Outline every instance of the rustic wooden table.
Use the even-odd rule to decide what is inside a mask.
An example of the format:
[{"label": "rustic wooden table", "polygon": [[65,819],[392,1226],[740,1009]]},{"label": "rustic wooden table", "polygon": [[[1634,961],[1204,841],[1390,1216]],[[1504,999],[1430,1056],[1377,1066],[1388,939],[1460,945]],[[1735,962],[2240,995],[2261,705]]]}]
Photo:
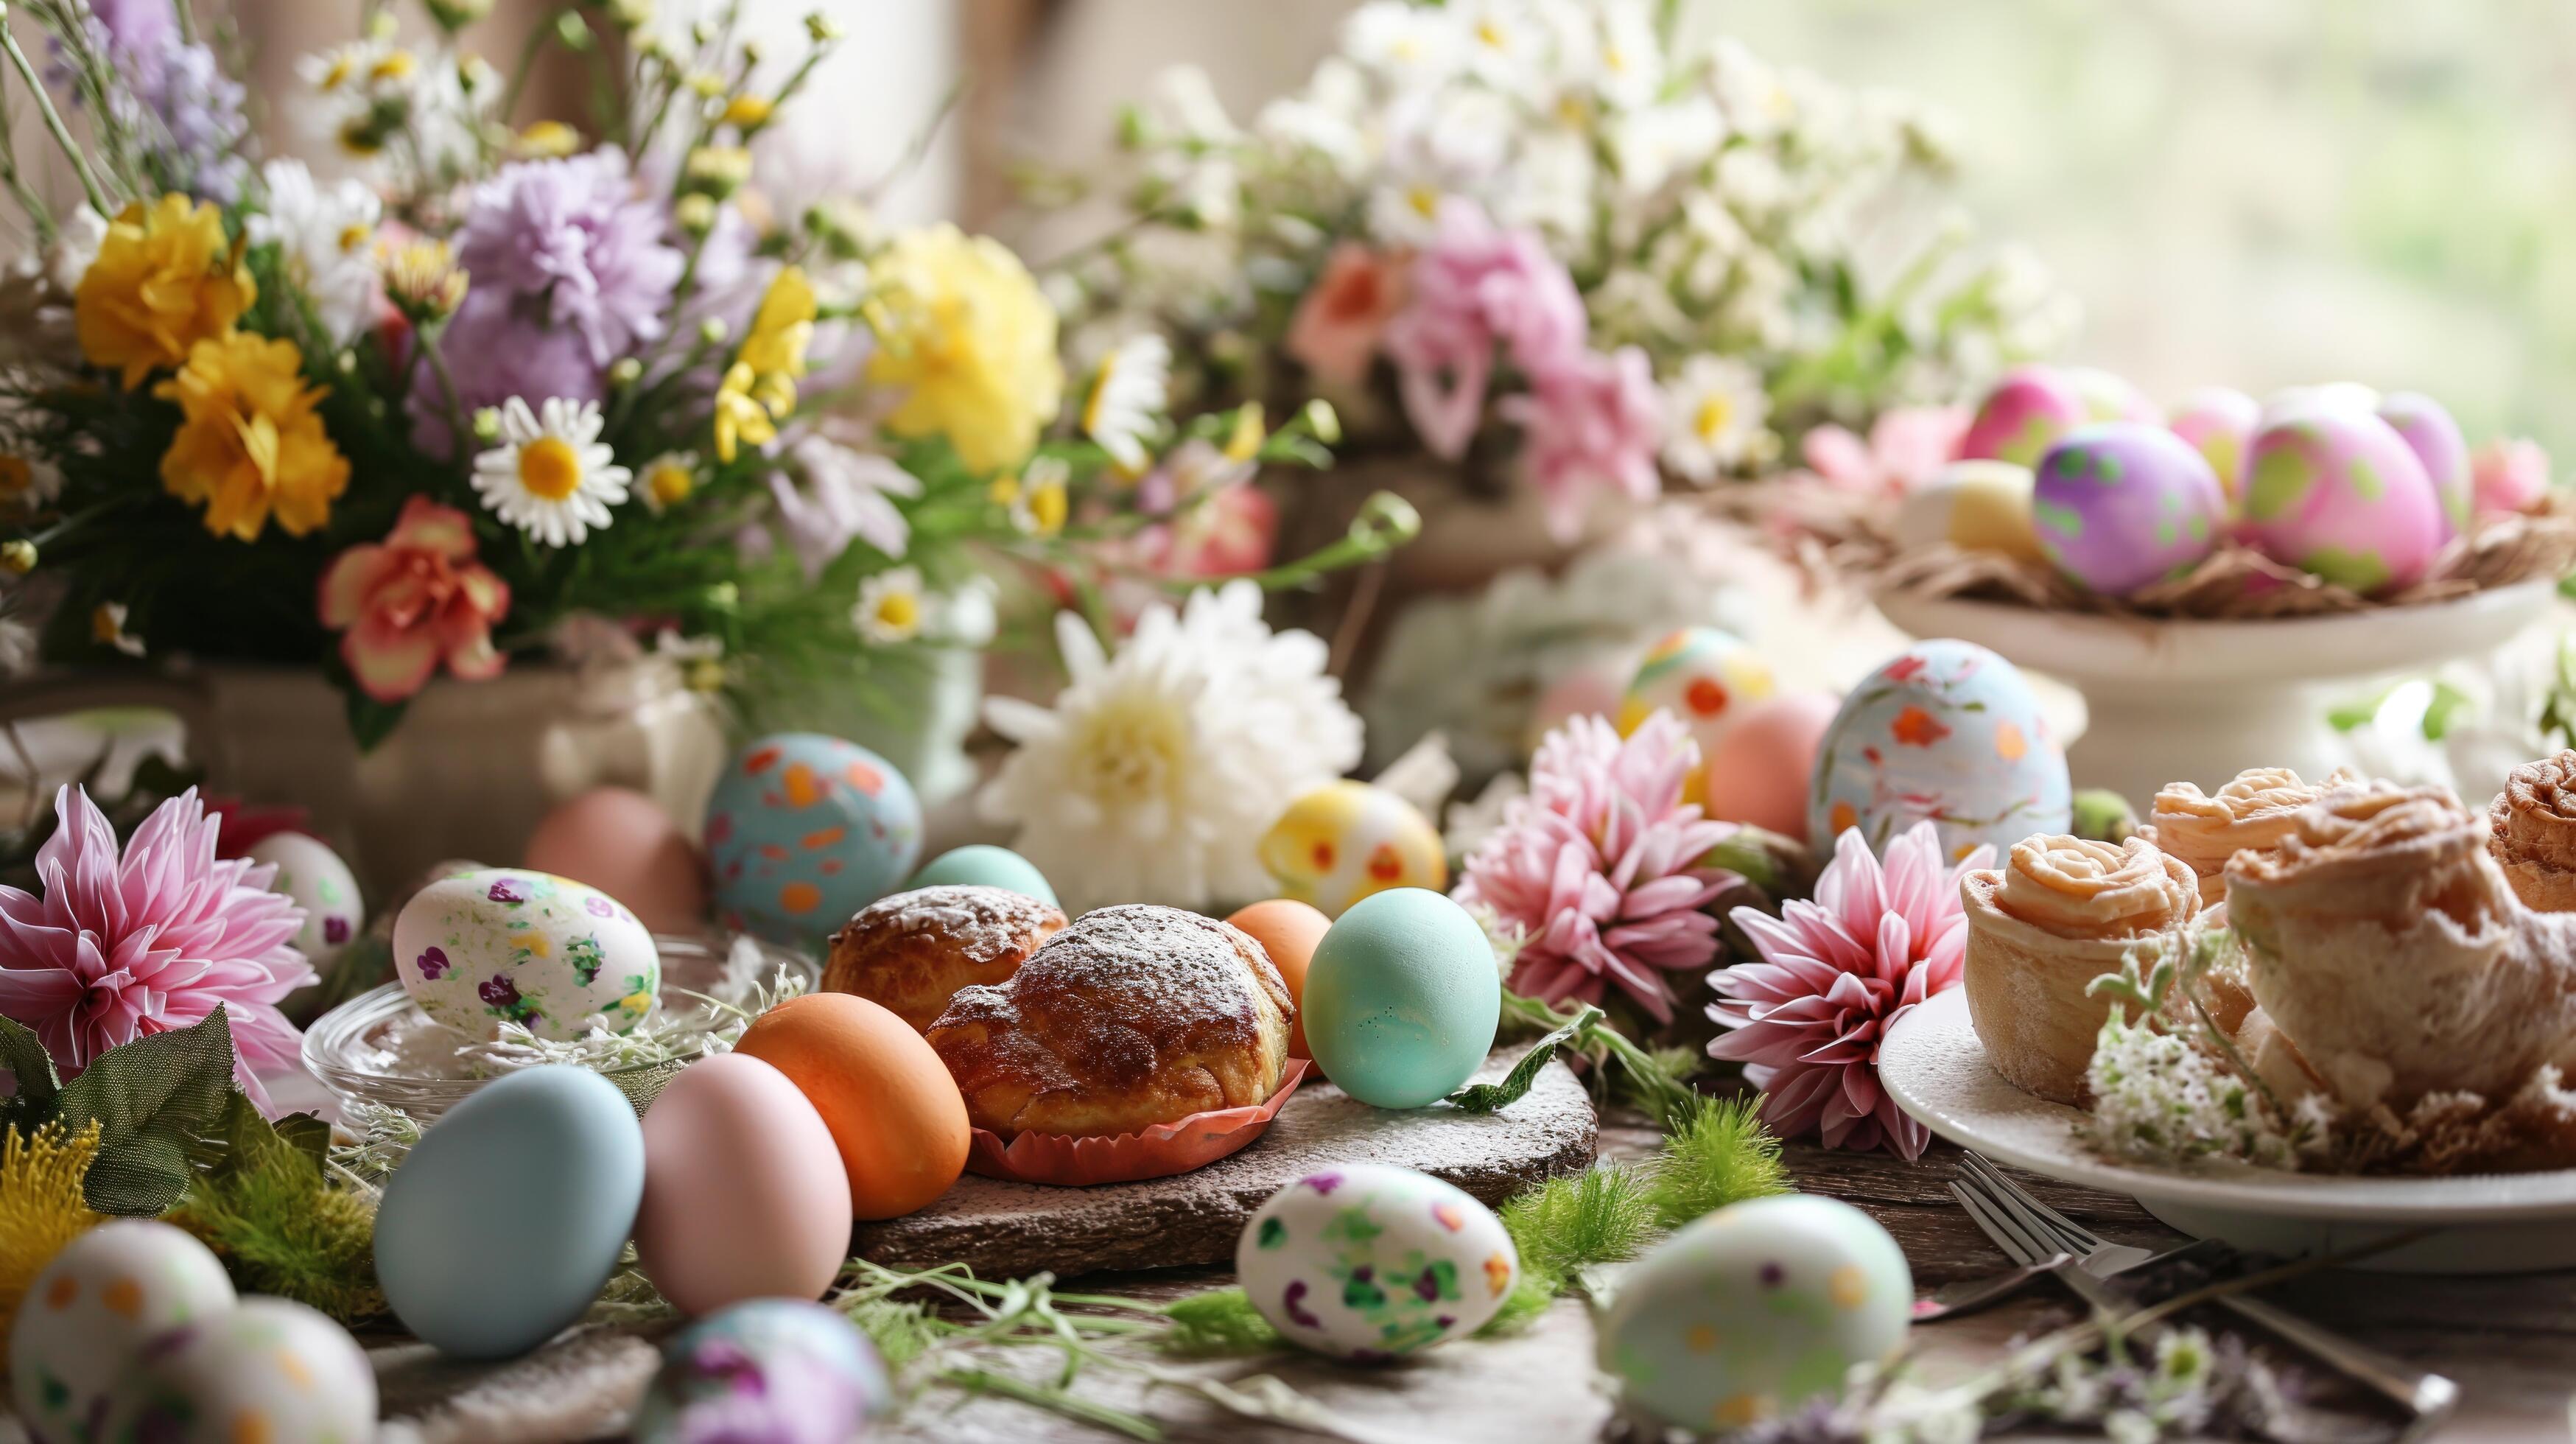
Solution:
[{"label": "rustic wooden table", "polygon": [[[2283,1305],[2458,1381],[2465,1400],[2440,1440],[2567,1442],[2576,1380],[2576,1274],[2464,1279],[2328,1272],[2292,1282],[2269,1295]],[[1592,1384],[1593,1333],[1582,1303],[1567,1299],[1524,1336],[1434,1350],[1408,1367],[1355,1371],[1300,1357],[1210,1365],[1211,1374],[1274,1374],[1376,1437],[1430,1441],[1590,1440],[1604,1433],[1610,1409]],[[2008,1264],[1943,1191],[1957,1154],[1943,1146],[1912,1165],[1883,1154],[1852,1154],[1795,1145],[1788,1155],[1798,1188],[1844,1198],[1875,1215],[1903,1245],[1921,1289],[2001,1270]],[[1992,1362],[2008,1343],[2073,1319],[2074,1307],[2054,1289],[2042,1288],[1989,1312],[1917,1330],[1918,1359],[1927,1379],[1953,1379]],[[898,1438],[950,1441],[1095,1440],[1109,1436],[1014,1405],[981,1402],[912,1419]],[[2035,1193],[2109,1239],[2162,1247],[2182,1239],[2128,1200],[2024,1177]],[[1314,1437],[1235,1419],[1168,1392],[1150,1401],[1130,1393],[1120,1403],[1150,1403],[1178,1440],[1285,1441]],[[1166,1298],[1226,1281],[1221,1270],[1130,1274],[1086,1281],[1087,1289]],[[1605,1119],[1601,1147],[1606,1156],[1634,1156],[1652,1149],[1656,1137],[1638,1118]]]}]

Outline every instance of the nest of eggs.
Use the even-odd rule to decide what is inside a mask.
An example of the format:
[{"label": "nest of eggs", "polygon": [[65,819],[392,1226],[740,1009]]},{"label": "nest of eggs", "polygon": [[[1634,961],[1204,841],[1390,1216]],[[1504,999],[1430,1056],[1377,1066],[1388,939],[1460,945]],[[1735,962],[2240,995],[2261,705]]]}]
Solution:
[{"label": "nest of eggs", "polygon": [[2378,596],[2365,596],[2229,540],[2184,573],[2123,597],[2085,590],[2044,562],[1939,543],[1906,547],[1895,538],[1895,499],[1835,490],[1798,475],[1715,493],[1711,503],[1721,512],[1751,526],[1809,575],[1834,579],[1870,595],[1993,602],[2059,612],[2175,620],[2245,621],[2333,615],[2429,604],[2536,580],[2555,580],[2576,569],[2576,502],[2553,492],[2531,511],[2483,516],[2445,547],[2419,582]]}]

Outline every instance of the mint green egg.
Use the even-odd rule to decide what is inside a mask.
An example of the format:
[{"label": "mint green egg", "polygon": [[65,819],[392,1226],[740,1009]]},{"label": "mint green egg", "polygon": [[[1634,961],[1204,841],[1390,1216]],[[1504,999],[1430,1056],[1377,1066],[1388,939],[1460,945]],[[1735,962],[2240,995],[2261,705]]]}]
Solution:
[{"label": "mint green egg", "polygon": [[1006,848],[982,843],[952,848],[924,866],[899,890],[906,891],[941,885],[978,885],[1000,888],[1060,906],[1059,899],[1042,873],[1024,857]]},{"label": "mint green egg", "polygon": [[1442,1099],[1471,1077],[1492,1048],[1500,1017],[1501,981],[1491,942],[1471,914],[1443,894],[1422,888],[1395,888],[1361,899],[1332,924],[1314,951],[1305,982],[1302,1016],[1311,1055],[1328,1079],[1352,1097],[1381,1108],[1415,1108]]}]

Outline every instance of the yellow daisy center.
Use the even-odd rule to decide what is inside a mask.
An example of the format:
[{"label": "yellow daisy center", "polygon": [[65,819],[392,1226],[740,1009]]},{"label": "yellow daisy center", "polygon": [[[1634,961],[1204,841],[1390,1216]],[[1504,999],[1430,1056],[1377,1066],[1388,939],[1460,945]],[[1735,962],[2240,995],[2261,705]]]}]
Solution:
[{"label": "yellow daisy center", "polygon": [[335,91],[347,82],[353,72],[353,62],[349,57],[343,56],[334,59],[321,76],[317,88],[326,92]]},{"label": "yellow daisy center", "polygon": [[688,469],[677,465],[667,464],[653,469],[646,482],[646,491],[658,505],[667,507],[685,501],[693,489],[693,482]]},{"label": "yellow daisy center", "polygon": [[550,501],[563,501],[573,496],[579,489],[583,475],[580,458],[570,443],[558,437],[546,436],[521,447],[518,460],[519,474],[522,485],[531,495]]},{"label": "yellow daisy center", "polygon": [[362,223],[353,222],[343,227],[335,240],[342,254],[354,254],[366,245],[371,235],[370,228]]},{"label": "yellow daisy center", "polygon": [[1409,189],[1406,194],[1407,203],[1417,214],[1426,219],[1436,217],[1441,193],[1435,187],[1417,185]]},{"label": "yellow daisy center", "polygon": [[920,601],[915,594],[905,591],[895,591],[878,598],[875,609],[875,619],[882,628],[890,633],[907,634],[916,629],[920,620]]},{"label": "yellow daisy center", "polygon": [[1139,804],[1166,799],[1178,783],[1190,742],[1183,717],[1159,699],[1120,696],[1085,718],[1072,744],[1077,762],[1076,786],[1109,812],[1122,815]]},{"label": "yellow daisy center", "polygon": [[1508,37],[1503,28],[1491,19],[1484,19],[1478,23],[1475,33],[1479,41],[1487,47],[1499,50],[1507,47]]},{"label": "yellow daisy center", "polygon": [[1704,443],[1714,443],[1729,426],[1734,412],[1733,400],[1723,395],[1710,395],[1702,400],[1694,416],[1693,429]]},{"label": "yellow daisy center", "polygon": [[370,70],[371,79],[380,82],[398,81],[409,77],[416,71],[417,61],[409,51],[396,50],[389,53],[375,63]]},{"label": "yellow daisy center", "polygon": [[1061,530],[1068,517],[1069,503],[1066,489],[1060,485],[1045,485],[1032,490],[1027,499],[1030,516],[1041,534],[1052,535]]}]

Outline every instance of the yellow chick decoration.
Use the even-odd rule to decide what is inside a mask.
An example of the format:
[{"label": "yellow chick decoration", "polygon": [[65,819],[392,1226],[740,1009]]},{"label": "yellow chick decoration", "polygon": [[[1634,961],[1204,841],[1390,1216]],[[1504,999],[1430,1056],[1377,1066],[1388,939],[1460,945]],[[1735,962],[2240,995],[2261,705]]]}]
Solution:
[{"label": "yellow chick decoration", "polygon": [[1307,903],[1335,918],[1361,899],[1389,888],[1418,887],[1444,891],[1450,878],[1440,834],[1417,807],[1393,793],[1365,782],[1343,779],[1312,790],[1298,798],[1264,836],[1259,847],[1260,860],[1279,885],[1280,896]]}]

